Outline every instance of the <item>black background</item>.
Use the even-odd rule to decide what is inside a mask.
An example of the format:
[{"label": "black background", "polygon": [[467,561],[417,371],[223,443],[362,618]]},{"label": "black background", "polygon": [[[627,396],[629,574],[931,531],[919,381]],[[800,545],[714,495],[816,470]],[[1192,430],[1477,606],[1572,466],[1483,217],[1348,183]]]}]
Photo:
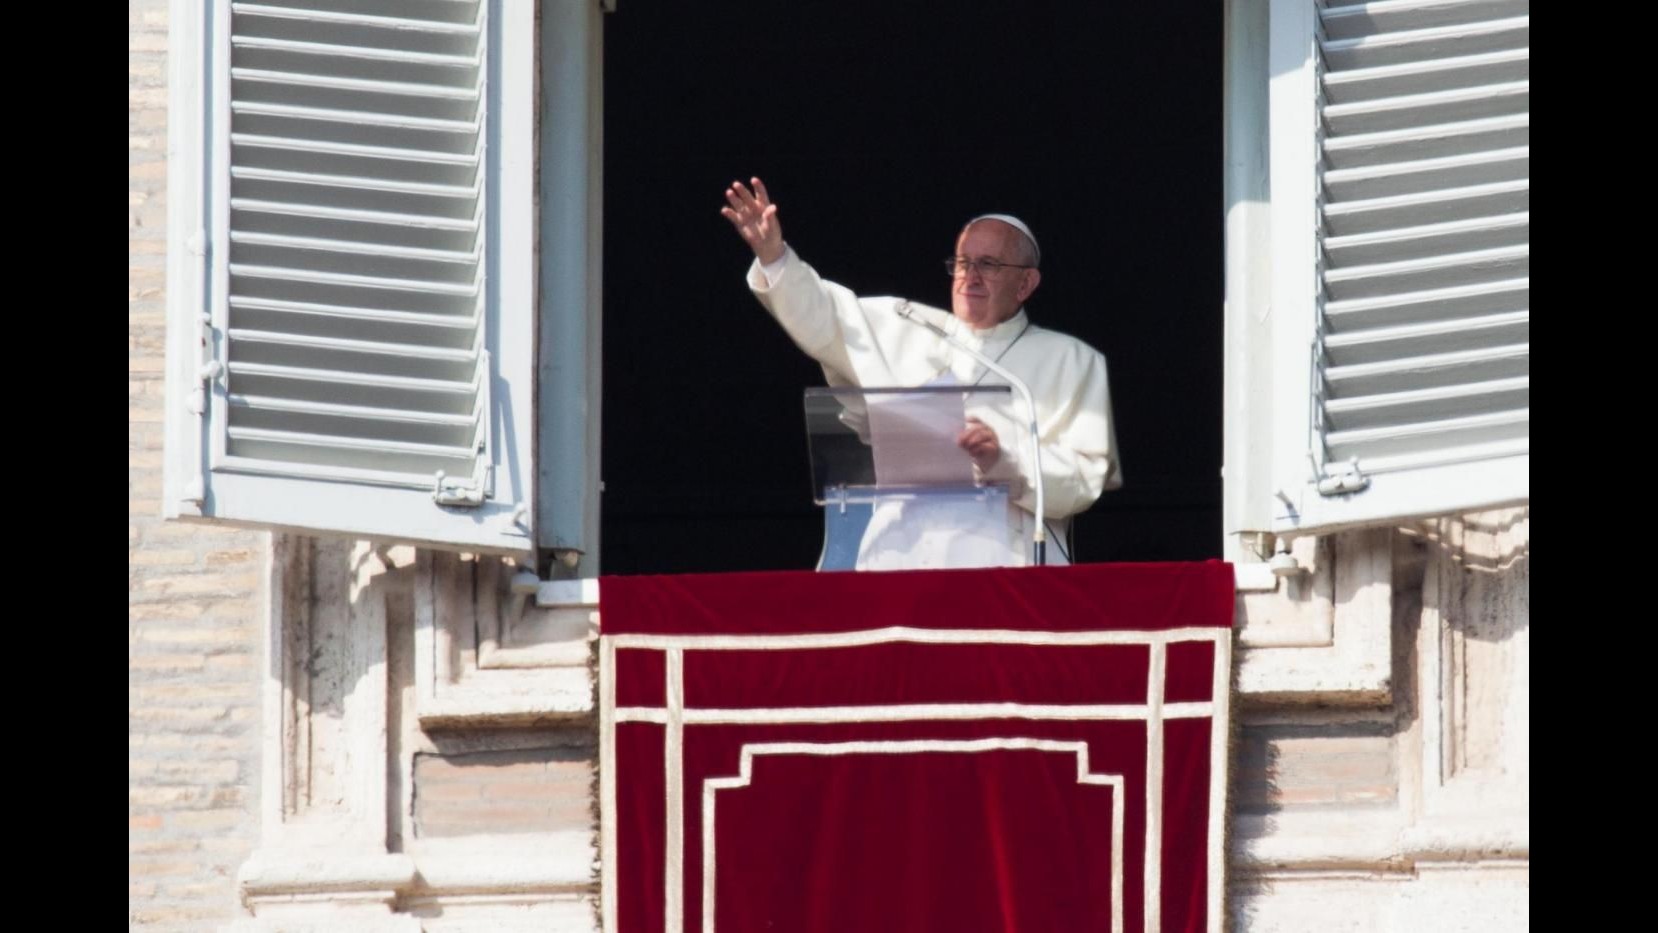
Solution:
[{"label": "black background", "polygon": [[821,518],[811,504],[800,395],[823,377],[749,294],[743,276],[752,255],[718,212],[727,183],[759,174],[779,205],[785,238],[820,273],[865,295],[898,295],[948,308],[948,282],[940,267],[963,220],[980,212],[1009,211],[1031,224],[1043,247],[1043,284],[1027,305],[1034,321],[1088,341],[1106,355],[1126,483],[1077,520],[1077,555],[1084,561],[1199,559],[1219,556],[1223,267],[1221,3],[991,2],[935,4],[834,0],[683,2],[624,0],[605,22],[604,340],[602,571],[610,574],[810,568],[821,545]]}]

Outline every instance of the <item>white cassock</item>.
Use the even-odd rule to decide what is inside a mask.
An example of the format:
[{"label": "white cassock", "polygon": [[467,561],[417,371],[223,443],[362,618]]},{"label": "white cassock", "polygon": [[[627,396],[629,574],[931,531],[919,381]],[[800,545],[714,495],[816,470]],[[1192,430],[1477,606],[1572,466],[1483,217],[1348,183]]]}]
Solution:
[{"label": "white cassock", "polygon": [[[1121,472],[1112,423],[1105,357],[1078,339],[1031,324],[1023,310],[993,328],[974,330],[947,311],[891,297],[861,298],[847,288],[824,280],[790,248],[778,262],[765,267],[756,259],[748,273],[748,285],[796,344],[822,366],[831,387],[919,386],[943,377],[964,385],[1001,385],[1000,377],[915,322],[904,320],[896,311],[901,304],[1027,381],[1036,405],[1048,531],[1048,564],[1070,562],[1062,547],[1071,517],[1089,508],[1103,491],[1121,486]],[[999,461],[982,477],[988,482],[1008,482],[1012,515],[965,522],[928,514],[935,506],[909,502],[878,505],[859,549],[858,570],[1023,565],[1029,563],[1035,501],[1025,405],[1016,395],[1010,399],[967,409],[995,432],[1002,449]]]}]

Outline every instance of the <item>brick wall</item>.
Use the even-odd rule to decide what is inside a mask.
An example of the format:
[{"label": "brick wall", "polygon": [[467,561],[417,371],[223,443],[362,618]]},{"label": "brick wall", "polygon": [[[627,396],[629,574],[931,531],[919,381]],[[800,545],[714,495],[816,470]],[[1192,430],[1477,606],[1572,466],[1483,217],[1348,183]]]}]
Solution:
[{"label": "brick wall", "polygon": [[129,921],[138,929],[214,930],[237,916],[235,872],[256,843],[260,634],[256,614],[257,575],[268,538],[264,533],[226,531],[160,521],[165,285],[167,0],[129,0]]},{"label": "brick wall", "polygon": [[570,740],[568,744],[557,747],[447,755],[417,754],[414,763],[414,826],[416,837],[454,836],[481,833],[551,832],[587,829],[592,824],[593,808],[591,793],[596,752],[584,732]]}]

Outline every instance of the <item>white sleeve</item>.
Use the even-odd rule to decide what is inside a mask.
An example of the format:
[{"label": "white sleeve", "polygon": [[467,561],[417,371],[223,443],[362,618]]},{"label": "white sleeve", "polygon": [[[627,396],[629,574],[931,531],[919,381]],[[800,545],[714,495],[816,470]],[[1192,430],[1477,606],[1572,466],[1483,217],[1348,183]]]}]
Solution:
[{"label": "white sleeve", "polygon": [[824,367],[832,385],[856,384],[837,305],[847,304],[856,309],[858,299],[847,289],[821,280],[811,266],[794,255],[792,249],[786,249],[783,258],[772,264],[762,264],[757,257],[752,261],[747,277],[748,285],[759,301],[778,321],[797,346]]},{"label": "white sleeve", "polygon": [[761,269],[768,287],[775,287],[782,275],[791,251],[785,247],[784,253],[771,263],[762,264]]}]

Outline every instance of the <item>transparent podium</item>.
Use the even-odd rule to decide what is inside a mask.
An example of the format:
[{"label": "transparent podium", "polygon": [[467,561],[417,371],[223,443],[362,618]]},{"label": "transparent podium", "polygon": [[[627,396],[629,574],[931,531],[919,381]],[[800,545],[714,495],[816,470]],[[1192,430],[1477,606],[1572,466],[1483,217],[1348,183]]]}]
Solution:
[{"label": "transparent podium", "polygon": [[1017,445],[1018,432],[1010,429],[1010,387],[949,385],[912,388],[811,388],[804,395],[814,500],[825,509],[825,538],[819,571],[1021,566],[1030,563],[1030,542],[1021,540],[1020,525],[1005,482],[986,481],[956,441],[971,416],[991,425],[1003,446]]}]

